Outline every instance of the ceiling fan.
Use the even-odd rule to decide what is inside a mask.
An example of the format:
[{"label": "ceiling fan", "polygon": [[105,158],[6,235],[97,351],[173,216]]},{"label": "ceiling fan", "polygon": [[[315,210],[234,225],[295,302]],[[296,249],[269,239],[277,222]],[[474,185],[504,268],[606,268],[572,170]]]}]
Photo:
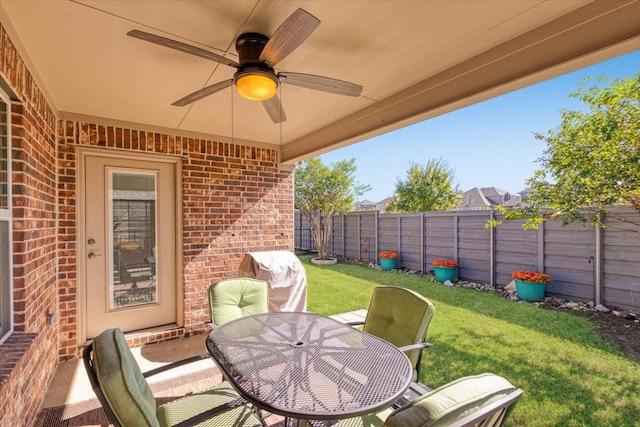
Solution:
[{"label": "ceiling fan", "polygon": [[348,96],[359,96],[362,90],[362,86],[344,81],[322,76],[282,71],[276,73],[274,67],[307,39],[320,23],[318,19],[303,9],[298,9],[279,26],[270,38],[260,33],[249,32],[241,34],[236,40],[236,47],[239,57],[239,63],[209,51],[171,39],[138,30],[133,30],[127,33],[129,36],[208,59],[237,69],[232,79],[219,82],[196,91],[174,102],[174,106],[185,106],[235,84],[239,94],[248,99],[260,101],[274,123],[279,123],[286,120],[283,108],[276,94],[279,84],[285,83],[306,88]]}]

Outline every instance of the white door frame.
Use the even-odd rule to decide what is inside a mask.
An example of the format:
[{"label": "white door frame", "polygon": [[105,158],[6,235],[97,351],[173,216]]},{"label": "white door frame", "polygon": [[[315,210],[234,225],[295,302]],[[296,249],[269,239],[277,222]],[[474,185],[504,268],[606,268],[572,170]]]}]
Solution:
[{"label": "white door frame", "polygon": [[170,163],[174,165],[176,186],[175,193],[176,242],[175,253],[176,314],[177,326],[184,326],[183,294],[183,248],[182,241],[183,231],[182,226],[183,222],[182,211],[182,158],[178,156],[163,155],[148,153],[139,153],[113,149],[104,149],[88,147],[77,147],[76,152],[77,177],[76,182],[77,190],[76,194],[77,198],[76,211],[77,218],[76,229],[77,238],[76,267],[77,272],[76,279],[77,293],[76,297],[77,309],[77,343],[79,347],[85,345],[87,341],[86,276],[86,262],[88,253],[86,246],[86,220],[84,207],[85,199],[85,172],[86,156],[92,156],[107,157],[128,160],[144,160],[154,162]]}]

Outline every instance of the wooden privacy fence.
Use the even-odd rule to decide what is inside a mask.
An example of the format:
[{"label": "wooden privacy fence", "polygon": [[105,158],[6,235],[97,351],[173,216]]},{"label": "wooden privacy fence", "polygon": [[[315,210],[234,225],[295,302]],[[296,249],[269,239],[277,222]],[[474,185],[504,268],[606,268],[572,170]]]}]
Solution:
[{"label": "wooden privacy fence", "polygon": [[[459,265],[458,279],[501,286],[510,283],[512,271],[525,270],[544,272],[552,276],[553,282],[547,286],[547,294],[576,301],[592,301],[634,312],[640,313],[640,234],[627,222],[606,217],[604,230],[589,225],[577,224],[562,225],[560,221],[547,221],[537,230],[522,230],[523,220],[505,222],[497,228],[485,228],[485,224],[496,214],[492,211],[433,212],[404,214],[381,214],[377,211],[356,212],[334,217],[332,232],[328,252],[335,256],[369,262],[378,263],[377,253],[385,250],[396,251],[399,255],[399,267],[425,272],[432,270],[431,262],[438,258],[456,259]],[[309,228],[302,214],[296,210],[295,223],[295,248],[305,250],[316,250]],[[617,214],[637,220],[637,213],[631,208],[621,207],[616,209]]]}]

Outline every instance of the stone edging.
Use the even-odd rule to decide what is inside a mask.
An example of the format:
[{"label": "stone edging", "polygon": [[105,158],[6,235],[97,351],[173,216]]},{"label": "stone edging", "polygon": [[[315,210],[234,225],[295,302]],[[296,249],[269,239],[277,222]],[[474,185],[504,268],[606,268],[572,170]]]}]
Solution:
[{"label": "stone edging", "polygon": [[[614,306],[605,306],[601,304],[596,305],[593,301],[585,302],[577,302],[555,297],[545,297],[543,301],[529,303],[538,306],[543,306],[552,308],[565,309],[576,311],[585,311],[609,313],[619,318],[640,323],[640,314],[633,313],[621,310]],[[470,288],[479,291],[493,292],[502,297],[507,298],[513,301],[521,301],[517,294],[515,290],[515,285],[512,290],[508,284],[504,287],[500,287],[466,281],[448,282],[442,286],[456,286]],[[429,278],[436,283],[441,283],[434,280],[432,273],[424,274],[418,271],[402,268],[397,268],[386,272],[401,274],[405,274]],[[342,259],[343,262],[355,264],[366,264],[371,268],[381,270],[380,265],[373,263],[361,262],[357,260],[349,259]]]}]

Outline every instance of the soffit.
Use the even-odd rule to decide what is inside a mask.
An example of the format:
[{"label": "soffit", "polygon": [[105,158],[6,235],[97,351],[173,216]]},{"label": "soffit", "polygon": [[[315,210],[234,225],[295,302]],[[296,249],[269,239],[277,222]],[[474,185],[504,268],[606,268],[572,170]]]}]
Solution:
[{"label": "soffit", "polygon": [[[637,49],[640,32],[639,2],[542,1],[538,0],[506,1],[285,1],[12,1],[0,0],[0,19],[60,117],[90,117],[97,121],[135,123],[180,134],[195,135],[221,140],[235,140],[281,148],[283,162],[289,163],[407,125],[516,88]],[[281,125],[273,124],[259,102],[244,100],[231,87],[186,107],[174,107],[170,103],[202,87],[231,78],[235,69],[214,62],[128,37],[126,32],[136,29],[172,38],[236,60],[235,39],[241,33],[249,31],[270,35],[296,8],[303,8],[321,20],[321,24],[299,48],[277,65],[276,70],[322,75],[363,85],[360,97],[352,98],[282,84],[279,93],[288,119]]]}]

